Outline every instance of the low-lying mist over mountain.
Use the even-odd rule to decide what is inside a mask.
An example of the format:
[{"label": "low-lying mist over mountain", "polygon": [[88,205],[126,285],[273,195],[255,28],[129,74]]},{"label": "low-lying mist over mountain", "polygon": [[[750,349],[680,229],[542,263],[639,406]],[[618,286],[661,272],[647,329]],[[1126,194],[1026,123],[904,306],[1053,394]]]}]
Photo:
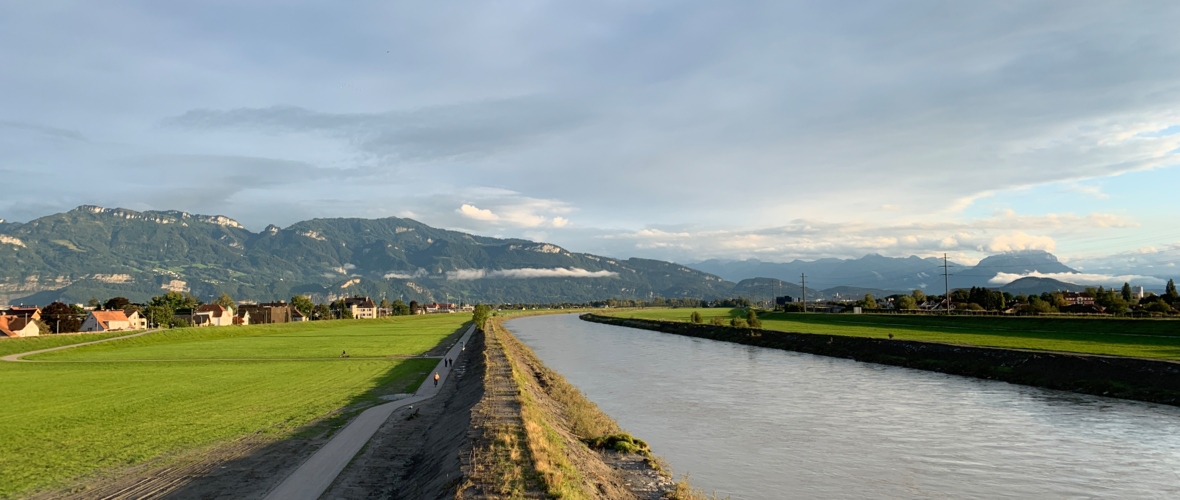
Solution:
[{"label": "low-lying mist over mountain", "polygon": [[[281,228],[272,225],[255,234],[228,217],[199,215],[175,211],[144,211],[83,206],[69,212],[47,216],[25,223],[0,222],[0,303],[45,303],[57,300],[75,302],[121,296],[140,301],[166,290],[184,290],[208,299],[225,292],[239,300],[277,300],[304,293],[320,301],[357,294],[403,300],[511,303],[585,301],[613,298],[689,297],[707,299],[743,296],[767,300],[777,295],[801,296],[800,274],[807,275],[808,298],[841,298],[921,289],[940,294],[944,286],[942,259],[869,255],[859,259],[826,259],[780,263],[711,260],[690,265],[638,258],[620,259],[568,251],[556,245],[525,240],[484,237],[430,227],[410,219],[392,217],[380,219],[312,219]],[[1068,278],[1101,279],[1081,274],[1044,252],[1021,252],[991,256],[971,267],[950,262],[950,287],[1004,287],[1029,293],[1080,287]]]}]

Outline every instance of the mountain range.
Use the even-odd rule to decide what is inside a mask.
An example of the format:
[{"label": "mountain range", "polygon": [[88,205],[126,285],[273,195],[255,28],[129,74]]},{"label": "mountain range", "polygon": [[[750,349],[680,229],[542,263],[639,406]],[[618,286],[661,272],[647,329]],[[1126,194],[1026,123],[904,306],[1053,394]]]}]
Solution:
[{"label": "mountain range", "polygon": [[[620,259],[570,251],[555,245],[525,240],[492,238],[439,229],[405,218],[361,219],[357,218],[313,219],[282,228],[271,225],[256,234],[230,218],[173,211],[146,211],[84,206],[24,223],[0,222],[0,303],[82,302],[121,295],[138,302],[167,290],[188,291],[207,300],[224,292],[239,300],[277,300],[301,293],[322,301],[356,294],[402,300],[519,303],[581,302],[611,298],[690,297],[708,299],[740,296],[768,298],[774,295],[800,296],[799,275],[807,273],[808,299],[890,294],[922,287],[936,293],[942,290],[941,259],[871,255],[858,259],[782,263],[707,261],[692,265],[638,258]],[[986,282],[997,273],[1072,272],[1047,252],[998,255],[986,258],[977,265],[952,267],[952,287],[997,286]],[[1030,293],[1076,285],[1046,279],[1026,278],[1021,285]]]}]

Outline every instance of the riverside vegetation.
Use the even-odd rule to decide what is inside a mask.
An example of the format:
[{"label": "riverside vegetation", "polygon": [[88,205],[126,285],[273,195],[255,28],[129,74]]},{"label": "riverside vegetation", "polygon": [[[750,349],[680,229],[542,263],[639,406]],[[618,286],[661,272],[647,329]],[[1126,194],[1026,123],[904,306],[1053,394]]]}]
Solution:
[{"label": "riverside vegetation", "polygon": [[[11,498],[65,485],[108,471],[150,462],[163,462],[186,451],[213,446],[246,436],[262,434],[276,440],[302,433],[328,431],[362,409],[377,402],[380,395],[410,390],[420,384],[438,360],[416,358],[458,331],[469,319],[464,315],[432,315],[361,321],[330,321],[222,328],[176,329],[28,357],[33,363],[0,363],[0,375],[3,379],[0,438],[0,498]],[[11,339],[0,344],[3,355],[111,337],[118,334],[94,334]],[[347,349],[350,358],[339,357]]]},{"label": "riverside vegetation", "polygon": [[[761,312],[754,314],[763,329],[797,333],[908,340],[988,347],[1065,352],[1172,360],[1180,360],[1180,322],[1168,320],[1107,318],[983,317],[946,317],[942,316],[849,314],[813,314]],[[648,309],[610,313],[617,316],[669,321],[689,321],[741,327],[749,318],[750,310],[721,308],[696,309]]]}]

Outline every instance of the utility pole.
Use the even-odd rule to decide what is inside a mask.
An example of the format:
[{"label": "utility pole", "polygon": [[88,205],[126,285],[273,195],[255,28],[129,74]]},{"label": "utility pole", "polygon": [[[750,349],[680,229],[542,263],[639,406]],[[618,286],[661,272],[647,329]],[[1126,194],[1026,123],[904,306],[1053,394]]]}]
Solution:
[{"label": "utility pole", "polygon": [[944,253],[944,280],[945,294],[944,299],[946,302],[946,310],[949,317],[951,310],[951,301],[949,295],[949,276],[947,259],[947,255],[948,254]]},{"label": "utility pole", "polygon": [[802,292],[802,298],[803,312],[805,313],[807,312],[806,293],[806,289],[805,274],[801,274]]}]

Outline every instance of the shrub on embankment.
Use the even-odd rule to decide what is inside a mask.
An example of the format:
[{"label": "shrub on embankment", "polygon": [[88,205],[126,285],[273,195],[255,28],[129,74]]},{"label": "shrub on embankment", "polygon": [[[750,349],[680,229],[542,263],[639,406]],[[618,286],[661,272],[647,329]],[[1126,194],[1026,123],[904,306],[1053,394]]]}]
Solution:
[{"label": "shrub on embankment", "polygon": [[926,342],[815,334],[808,334],[675,322],[611,317],[589,313],[581,316],[583,320],[607,324],[807,353],[1004,381],[1012,383],[1180,406],[1180,363],[1147,359],[978,347]]}]

